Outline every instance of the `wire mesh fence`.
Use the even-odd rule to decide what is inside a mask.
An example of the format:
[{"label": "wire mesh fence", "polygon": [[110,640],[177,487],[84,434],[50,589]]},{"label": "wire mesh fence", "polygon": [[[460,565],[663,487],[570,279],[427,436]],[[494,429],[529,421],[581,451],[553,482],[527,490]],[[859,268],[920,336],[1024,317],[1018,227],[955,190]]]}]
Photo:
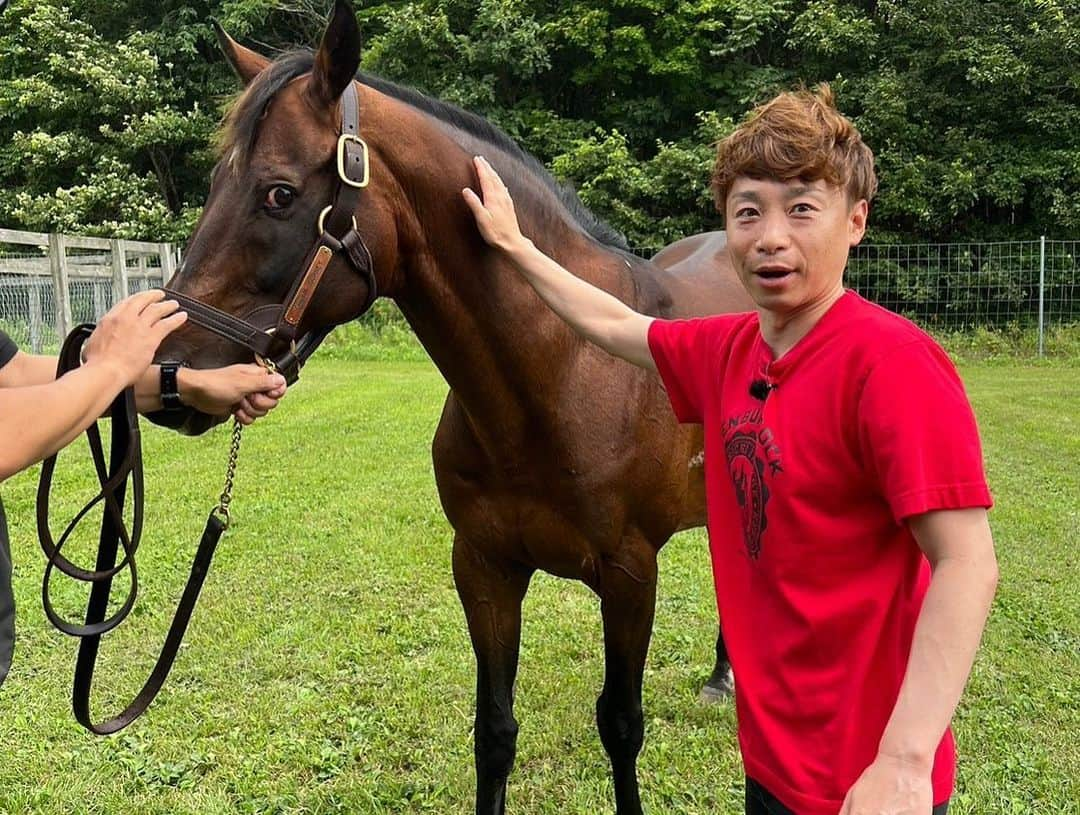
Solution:
[{"label": "wire mesh fence", "polygon": [[[852,250],[845,278],[848,285],[870,300],[912,319],[930,331],[969,331],[975,329],[1035,329],[1038,333],[1038,350],[1042,353],[1044,332],[1056,326],[1080,325],[1080,241],[1041,241],[934,244],[865,245]],[[22,347],[37,353],[55,350],[73,324],[96,321],[123,295],[162,285],[171,275],[178,258],[173,245],[24,233],[0,229],[0,327]],[[641,249],[635,252],[647,258],[659,250]]]},{"label": "wire mesh fence", "polygon": [[[845,274],[845,284],[868,299],[909,318],[930,331],[969,331],[975,329],[1033,329],[1038,332],[1040,354],[1043,334],[1049,327],[1080,324],[1080,241],[1042,241],[931,244],[859,245],[852,250]],[[645,249],[635,253],[649,258],[659,250]]]},{"label": "wire mesh fence", "polygon": [[0,326],[20,347],[39,351],[48,346],[56,346],[56,339],[54,289],[46,250],[37,247],[0,245]]},{"label": "wire mesh fence", "polygon": [[932,330],[966,330],[977,328],[1034,327],[1080,321],[1077,241],[1032,241],[1020,242],[944,244],[911,244],[892,246],[859,246],[853,251],[846,274],[847,284],[865,297]]}]

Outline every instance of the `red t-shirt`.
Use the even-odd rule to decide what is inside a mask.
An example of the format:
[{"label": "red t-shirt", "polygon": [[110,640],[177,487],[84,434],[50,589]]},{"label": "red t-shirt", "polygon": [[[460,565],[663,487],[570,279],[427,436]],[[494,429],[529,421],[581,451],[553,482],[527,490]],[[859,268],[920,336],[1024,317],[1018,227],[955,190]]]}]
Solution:
[{"label": "red t-shirt", "polygon": [[[929,565],[903,520],[931,510],[990,506],[977,427],[961,382],[948,356],[928,335],[906,320],[847,291],[797,345],[777,361],[761,336],[756,313],[652,323],[647,339],[676,414],[681,422],[704,423],[709,541],[722,631],[737,681],[736,704],[740,745],[746,772],[799,815],[836,815],[848,790],[874,758],[904,676],[916,621],[930,578]],[[937,751],[932,775],[935,806],[951,797],[955,765],[953,737],[947,729]],[[772,386],[763,400],[748,392],[755,379]]]}]

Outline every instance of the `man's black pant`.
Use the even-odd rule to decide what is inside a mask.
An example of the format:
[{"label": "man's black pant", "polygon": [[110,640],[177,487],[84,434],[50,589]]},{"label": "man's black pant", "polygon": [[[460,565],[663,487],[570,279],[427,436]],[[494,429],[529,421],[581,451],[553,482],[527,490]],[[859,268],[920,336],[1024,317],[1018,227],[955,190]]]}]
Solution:
[{"label": "man's black pant", "polygon": [[[779,802],[770,792],[757,782],[750,778],[746,778],[745,815],[796,815],[792,811]],[[948,801],[932,809],[932,815],[947,815]]]},{"label": "man's black pant", "polygon": [[10,667],[14,645],[14,600],[11,583],[12,575],[12,565],[9,547],[6,523],[2,502],[0,502],[0,685],[2,685]]}]

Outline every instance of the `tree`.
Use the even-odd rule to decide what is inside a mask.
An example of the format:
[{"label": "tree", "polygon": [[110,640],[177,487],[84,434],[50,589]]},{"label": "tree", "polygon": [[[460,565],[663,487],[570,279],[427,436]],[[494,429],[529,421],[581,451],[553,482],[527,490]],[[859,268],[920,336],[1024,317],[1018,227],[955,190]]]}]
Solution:
[{"label": "tree", "polygon": [[[706,191],[713,143],[754,105],[791,86],[828,80],[876,153],[881,184],[871,239],[959,239],[967,237],[1021,237],[1077,229],[1080,218],[1080,0],[621,0],[616,4],[594,0],[416,0],[360,3],[367,69],[486,115],[578,189],[584,201],[639,245],[659,246],[679,236],[719,225]],[[16,0],[0,20],[0,181],[11,194],[0,200],[0,222],[7,226],[107,233],[155,239],[182,238],[190,230],[206,192],[213,137],[222,106],[238,89],[218,52],[209,19],[216,15],[232,34],[266,53],[319,40],[328,0]]]}]

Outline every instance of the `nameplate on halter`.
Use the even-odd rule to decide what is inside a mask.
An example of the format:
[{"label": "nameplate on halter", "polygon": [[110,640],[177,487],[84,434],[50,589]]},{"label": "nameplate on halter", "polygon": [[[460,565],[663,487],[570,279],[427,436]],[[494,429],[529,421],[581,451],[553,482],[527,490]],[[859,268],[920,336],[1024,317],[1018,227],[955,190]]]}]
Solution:
[{"label": "nameplate on halter", "polygon": [[285,322],[294,326],[298,324],[310,301],[329,263],[333,257],[332,251],[327,246],[320,246],[307,270],[299,287],[284,316]]}]

